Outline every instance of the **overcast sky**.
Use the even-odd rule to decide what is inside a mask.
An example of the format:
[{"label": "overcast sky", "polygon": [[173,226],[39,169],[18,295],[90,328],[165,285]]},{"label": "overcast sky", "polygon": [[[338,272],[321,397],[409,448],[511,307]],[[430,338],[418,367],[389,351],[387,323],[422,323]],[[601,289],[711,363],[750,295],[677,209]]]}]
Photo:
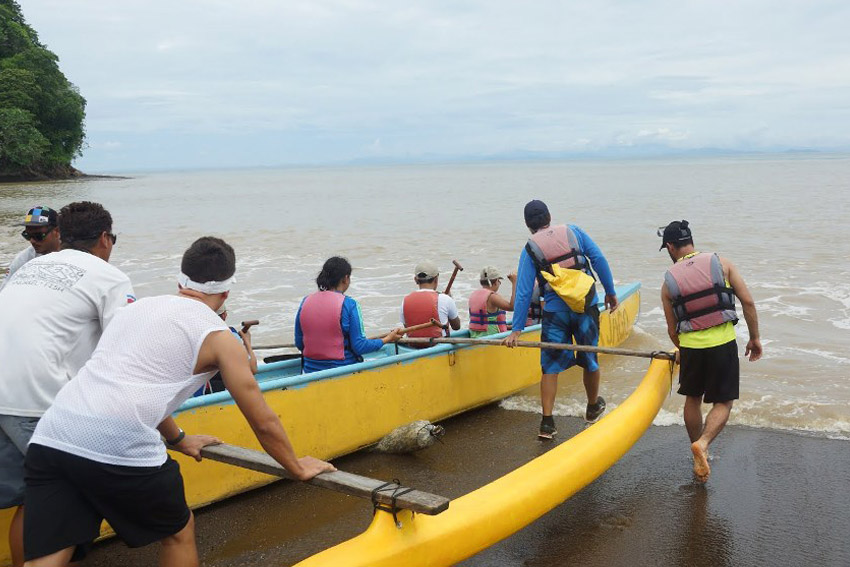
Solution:
[{"label": "overcast sky", "polygon": [[739,150],[830,149],[850,147],[850,1],[542,1],[520,2],[444,0],[425,2],[326,0],[20,0],[26,19],[59,57],[61,68],[87,99],[88,148],[76,165],[86,171],[126,171],[191,167],[330,163],[358,159],[410,159],[537,152],[581,153],[663,146],[675,149],[718,148]]}]

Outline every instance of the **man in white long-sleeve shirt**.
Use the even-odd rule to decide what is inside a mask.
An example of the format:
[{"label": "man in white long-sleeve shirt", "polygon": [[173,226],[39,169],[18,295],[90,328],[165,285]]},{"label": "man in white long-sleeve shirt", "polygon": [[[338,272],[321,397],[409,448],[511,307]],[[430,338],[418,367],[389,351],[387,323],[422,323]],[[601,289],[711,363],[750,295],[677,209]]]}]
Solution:
[{"label": "man in white long-sleeve shirt", "polygon": [[22,543],[24,488],[24,460],[30,438],[39,419],[50,406],[60,389],[71,380],[92,354],[104,328],[108,325],[117,309],[135,300],[129,277],[108,263],[115,241],[110,213],[97,203],[81,202],[68,205],[59,212],[59,229],[64,236],[62,250],[32,259],[17,270],[0,293],[0,442],[0,508],[18,507],[10,529],[10,545],[15,567],[23,563]]},{"label": "man in white long-sleeve shirt", "polygon": [[5,277],[0,283],[1,291],[14,273],[26,263],[34,258],[59,250],[61,245],[60,234],[58,227],[58,213],[49,207],[37,206],[30,209],[25,216],[24,221],[21,225],[25,228],[20,235],[31,244],[15,256],[9,266]]}]

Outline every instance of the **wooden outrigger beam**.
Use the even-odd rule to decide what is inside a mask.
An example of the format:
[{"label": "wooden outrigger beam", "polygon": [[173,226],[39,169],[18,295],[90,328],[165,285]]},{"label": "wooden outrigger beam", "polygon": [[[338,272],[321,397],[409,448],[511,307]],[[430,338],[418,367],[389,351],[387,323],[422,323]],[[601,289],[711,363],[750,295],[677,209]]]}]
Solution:
[{"label": "wooden outrigger beam", "polygon": [[[321,473],[305,483],[353,496],[367,499],[383,507],[392,507],[396,509],[405,509],[427,515],[436,515],[448,509],[450,500],[445,497],[408,488],[392,483],[385,483],[379,480],[341,471]],[[278,463],[267,453],[227,444],[205,446],[200,453],[204,458],[292,480],[296,480]]]}]

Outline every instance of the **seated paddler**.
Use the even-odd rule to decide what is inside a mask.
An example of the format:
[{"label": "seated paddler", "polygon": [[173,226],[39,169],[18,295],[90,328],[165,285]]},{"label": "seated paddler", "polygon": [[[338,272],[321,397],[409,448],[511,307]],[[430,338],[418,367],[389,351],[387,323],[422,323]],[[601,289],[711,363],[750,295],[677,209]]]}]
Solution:
[{"label": "seated paddler", "polygon": [[[401,311],[401,326],[404,328],[427,323],[432,319],[439,321],[441,327],[433,326],[409,332],[407,337],[418,338],[437,338],[449,334],[449,327],[454,330],[460,330],[461,322],[455,301],[451,296],[437,291],[439,283],[439,269],[432,261],[422,261],[414,267],[414,282],[419,288],[406,296],[403,301]],[[421,348],[428,346],[423,344]]]},{"label": "seated paddler", "polygon": [[359,303],[345,294],[351,283],[352,266],[345,258],[334,256],[325,262],[316,280],[318,290],[303,299],[296,316],[295,327],[295,343],[303,356],[303,372],[308,373],[361,362],[364,354],[379,350],[384,344],[397,341],[401,336],[399,328],[380,339],[370,339],[365,336]]},{"label": "seated paddler", "polygon": [[512,289],[510,301],[498,293],[503,279],[502,273],[497,267],[487,266],[481,271],[479,281],[481,287],[471,294],[468,301],[469,309],[469,325],[470,337],[474,338],[487,336],[507,331],[507,311],[513,312],[516,289],[516,275],[512,273],[508,274],[507,279],[512,283]]}]

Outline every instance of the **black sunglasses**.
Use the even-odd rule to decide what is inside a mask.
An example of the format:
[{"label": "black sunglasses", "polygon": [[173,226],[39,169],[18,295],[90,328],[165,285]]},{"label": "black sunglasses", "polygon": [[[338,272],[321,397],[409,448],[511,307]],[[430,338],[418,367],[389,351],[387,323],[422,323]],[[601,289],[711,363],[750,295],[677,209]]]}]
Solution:
[{"label": "black sunglasses", "polygon": [[47,231],[43,232],[33,233],[28,232],[25,228],[22,232],[21,235],[25,240],[30,241],[35,240],[33,241],[39,242],[43,241],[52,231],[56,227],[49,227]]}]

